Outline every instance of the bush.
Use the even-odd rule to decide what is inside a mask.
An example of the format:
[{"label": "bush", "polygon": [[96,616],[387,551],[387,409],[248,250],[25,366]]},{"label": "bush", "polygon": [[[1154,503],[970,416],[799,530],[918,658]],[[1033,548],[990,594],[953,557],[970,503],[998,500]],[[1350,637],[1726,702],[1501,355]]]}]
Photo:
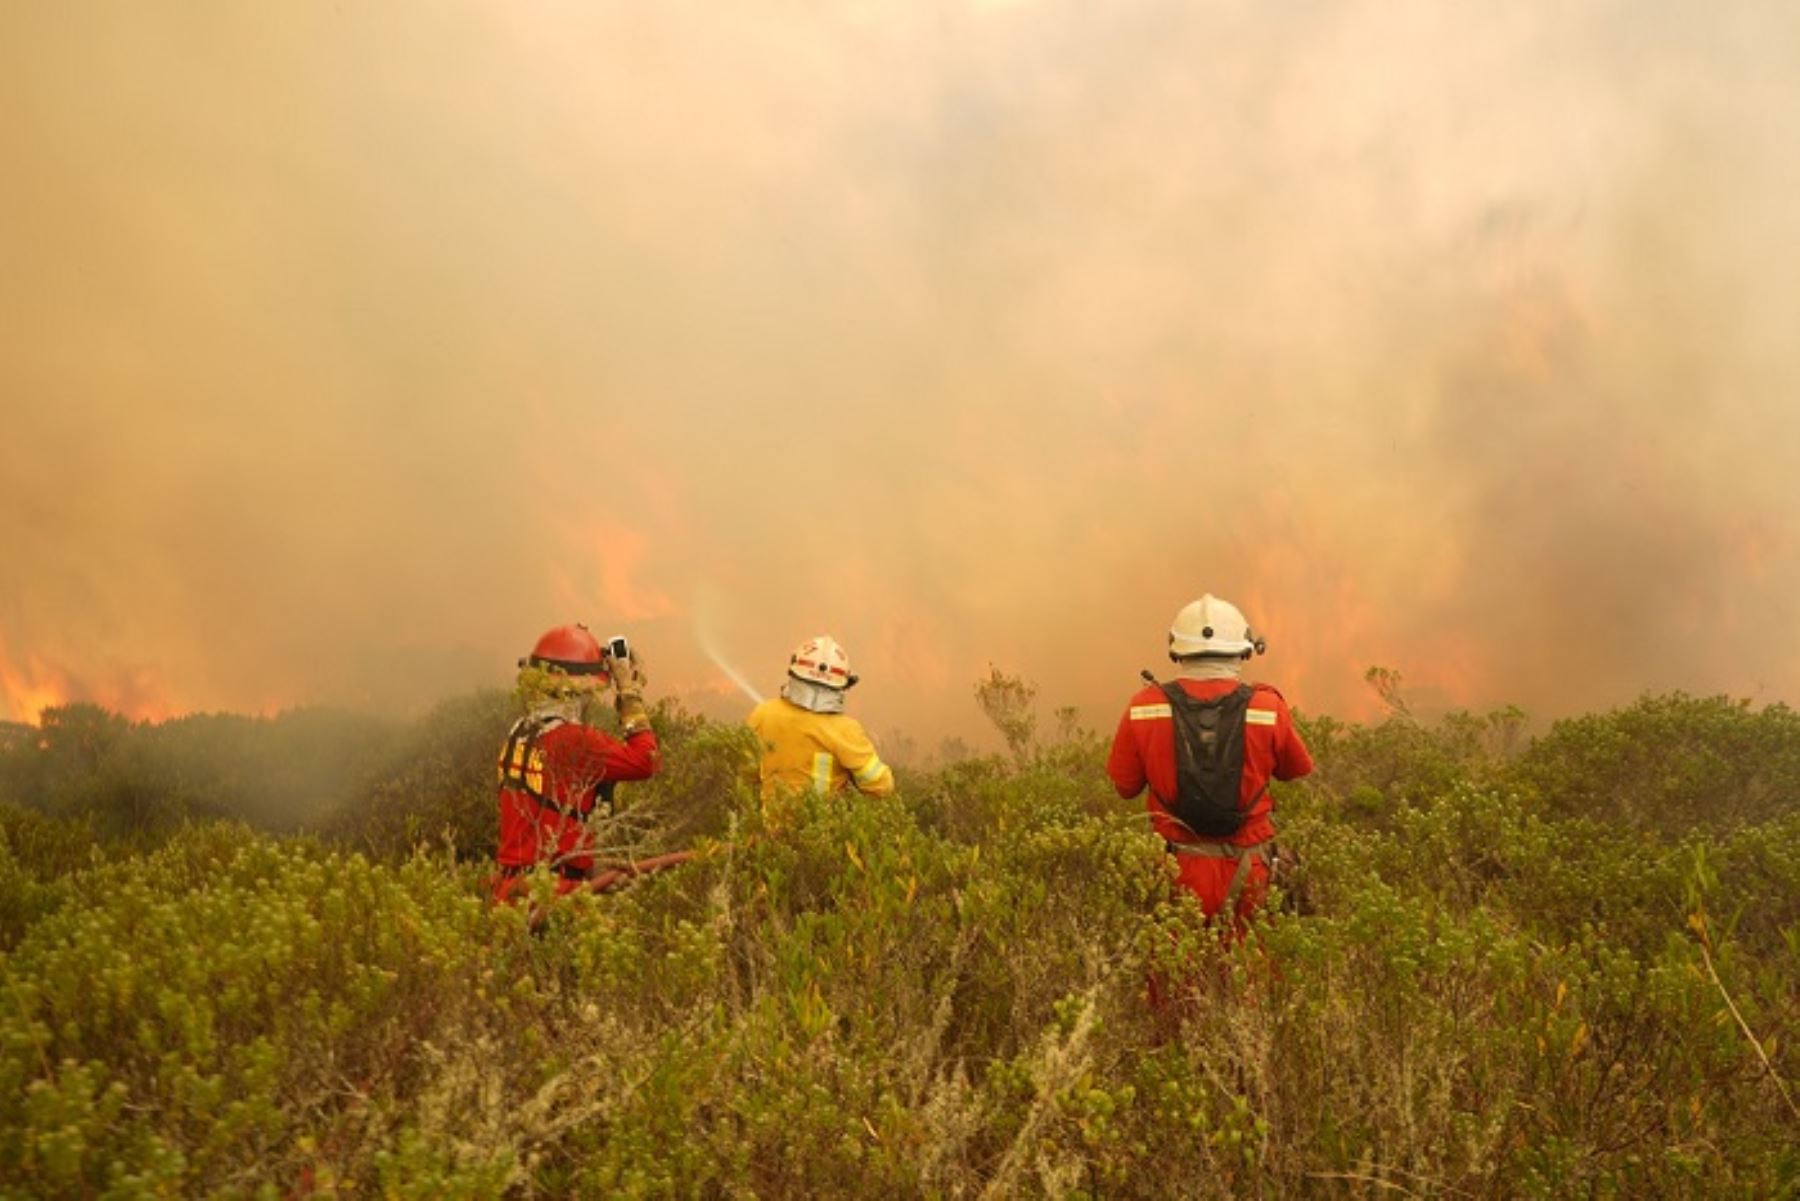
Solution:
[{"label": "bush", "polygon": [[440,703],[386,746],[356,784],[351,797],[321,822],[322,835],[389,863],[402,862],[422,847],[448,848],[457,858],[493,860],[497,843],[496,756],[517,713],[511,695],[503,690],[487,690]]},{"label": "bush", "polygon": [[1697,698],[1678,693],[1644,698],[1622,710],[1560,721],[1525,753],[1515,777],[1538,793],[1549,811],[1567,817],[1583,817],[1664,837],[1679,837],[1695,827],[1722,830],[1791,813],[1800,801],[1800,714],[1779,703],[1755,711],[1748,702],[1719,697]]},{"label": "bush", "polygon": [[[93,846],[93,826],[0,809],[0,1195],[788,1196],[793,1195],[1226,1197],[1248,1195],[1787,1196],[1800,1187],[1792,1090],[1800,1069],[1800,815],[1790,805],[1714,830],[1619,826],[1565,726],[1523,752],[1462,721],[1313,727],[1322,780],[1278,792],[1283,842],[1301,862],[1308,912],[1272,908],[1243,945],[1223,941],[1169,885],[1169,867],[1138,808],[1111,795],[1092,736],[908,775],[904,796],[806,798],[792,827],[768,831],[740,776],[749,748],[741,730],[662,710],[668,771],[630,793],[618,845],[657,850],[691,841],[697,858],[618,893],[550,902],[550,880],[535,882],[545,921],[483,903],[477,829],[491,823],[490,763],[506,716],[478,697],[415,729],[416,740],[373,766],[362,843],[279,837],[220,822],[179,828],[159,846]],[[466,785],[467,803],[415,854],[403,816]]]},{"label": "bush", "polygon": [[93,705],[79,704],[44,710],[42,727],[31,737],[8,738],[0,747],[0,799],[52,814],[85,818],[100,836],[149,848],[190,820],[229,817],[272,830],[296,831],[342,801],[366,772],[376,750],[395,737],[395,726],[372,718],[327,710],[294,710],[271,719],[201,713],[158,724],[132,724]]},{"label": "bush", "polygon": [[57,909],[70,889],[69,878],[75,873],[100,861],[101,852],[90,820],[59,820],[0,802],[0,953],[10,949],[35,922]]}]

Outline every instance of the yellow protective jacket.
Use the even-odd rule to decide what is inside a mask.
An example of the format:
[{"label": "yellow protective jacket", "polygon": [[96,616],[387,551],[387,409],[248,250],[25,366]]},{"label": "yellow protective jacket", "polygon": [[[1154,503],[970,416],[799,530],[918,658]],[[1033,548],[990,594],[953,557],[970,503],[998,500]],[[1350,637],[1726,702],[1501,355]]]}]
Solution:
[{"label": "yellow protective jacket", "polygon": [[779,697],[760,703],[746,719],[763,747],[759,769],[761,796],[765,803],[784,793],[795,794],[810,790],[829,796],[850,783],[867,795],[891,794],[895,786],[892,772],[880,758],[859,721],[845,714],[814,713]]}]

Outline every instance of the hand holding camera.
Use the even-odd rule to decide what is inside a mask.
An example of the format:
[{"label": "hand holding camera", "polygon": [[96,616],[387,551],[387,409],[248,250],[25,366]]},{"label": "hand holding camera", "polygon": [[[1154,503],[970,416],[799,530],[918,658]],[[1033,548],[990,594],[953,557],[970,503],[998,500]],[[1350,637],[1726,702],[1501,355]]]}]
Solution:
[{"label": "hand holding camera", "polygon": [[635,650],[624,636],[613,636],[606,641],[605,650],[615,691],[620,698],[630,695],[641,697],[647,685],[647,679],[642,669],[642,661]]},{"label": "hand holding camera", "polygon": [[615,710],[619,718],[623,732],[628,736],[649,729],[650,723],[643,698],[643,693],[647,683],[638,655],[624,636],[613,636],[606,641],[604,648],[615,693]]}]

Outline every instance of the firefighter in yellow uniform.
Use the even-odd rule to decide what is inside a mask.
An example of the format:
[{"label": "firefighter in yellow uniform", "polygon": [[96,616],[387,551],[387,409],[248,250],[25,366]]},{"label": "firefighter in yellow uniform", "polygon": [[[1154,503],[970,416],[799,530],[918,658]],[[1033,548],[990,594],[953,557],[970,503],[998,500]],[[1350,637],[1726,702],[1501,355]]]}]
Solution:
[{"label": "firefighter in yellow uniform", "polygon": [[887,795],[895,789],[892,771],[881,759],[860,722],[844,713],[845,693],[857,682],[844,649],[828,635],[807,640],[791,654],[787,679],[778,698],[761,702],[748,717],[748,725],[757,734],[762,750],[759,766],[760,788],[765,824],[773,828],[787,823],[793,798],[808,791],[830,796],[851,784],[864,795]]}]

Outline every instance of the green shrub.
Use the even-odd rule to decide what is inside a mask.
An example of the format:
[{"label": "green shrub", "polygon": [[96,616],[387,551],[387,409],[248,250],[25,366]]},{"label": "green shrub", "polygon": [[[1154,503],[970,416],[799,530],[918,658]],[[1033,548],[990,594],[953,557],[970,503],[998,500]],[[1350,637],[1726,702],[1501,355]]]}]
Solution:
[{"label": "green shrub", "polygon": [[373,718],[328,710],[295,710],[270,718],[201,713],[157,724],[132,724],[93,705],[79,704],[44,710],[42,728],[29,738],[9,738],[0,744],[0,800],[58,815],[84,818],[107,840],[151,847],[189,820],[223,817],[246,821],[265,829],[294,832],[339,803],[365,775],[376,750],[396,738],[394,725]]},{"label": "green shrub", "polygon": [[[1563,730],[1522,752],[1486,720],[1314,727],[1321,780],[1278,789],[1278,820],[1309,903],[1266,913],[1243,944],[1224,941],[1179,894],[1139,806],[1112,795],[1092,735],[908,774],[902,796],[806,798],[792,827],[766,831],[742,775],[750,749],[743,731],[665,708],[657,716],[669,764],[658,780],[625,790],[613,844],[633,854],[694,844],[694,860],[614,894],[552,899],[548,878],[533,882],[538,911],[485,904],[481,838],[493,820],[490,774],[506,707],[479,697],[439,713],[366,766],[365,791],[328,840],[274,836],[222,823],[177,827],[160,842],[108,843],[99,826],[0,808],[0,1196],[799,1196],[1786,1196],[1800,1187],[1792,1091],[1800,1070],[1800,813],[1780,805],[1709,828],[1626,824]],[[100,722],[89,731],[97,771],[127,733]]]},{"label": "green shrub", "polygon": [[36,921],[57,909],[73,886],[71,878],[76,872],[97,862],[102,854],[90,820],[56,819],[0,802],[0,953],[10,949]]},{"label": "green shrub", "polygon": [[1515,777],[1538,792],[1549,811],[1675,838],[1696,827],[1721,830],[1790,813],[1800,804],[1800,715],[1781,703],[1755,710],[1750,703],[1721,697],[1697,698],[1678,693],[1645,697],[1625,709],[1559,721],[1524,753]]},{"label": "green shrub", "polygon": [[503,690],[488,690],[440,703],[381,750],[355,786],[354,794],[319,824],[323,835],[388,863],[402,862],[422,847],[448,848],[459,858],[492,860],[497,842],[496,758],[516,714],[513,698]]}]

